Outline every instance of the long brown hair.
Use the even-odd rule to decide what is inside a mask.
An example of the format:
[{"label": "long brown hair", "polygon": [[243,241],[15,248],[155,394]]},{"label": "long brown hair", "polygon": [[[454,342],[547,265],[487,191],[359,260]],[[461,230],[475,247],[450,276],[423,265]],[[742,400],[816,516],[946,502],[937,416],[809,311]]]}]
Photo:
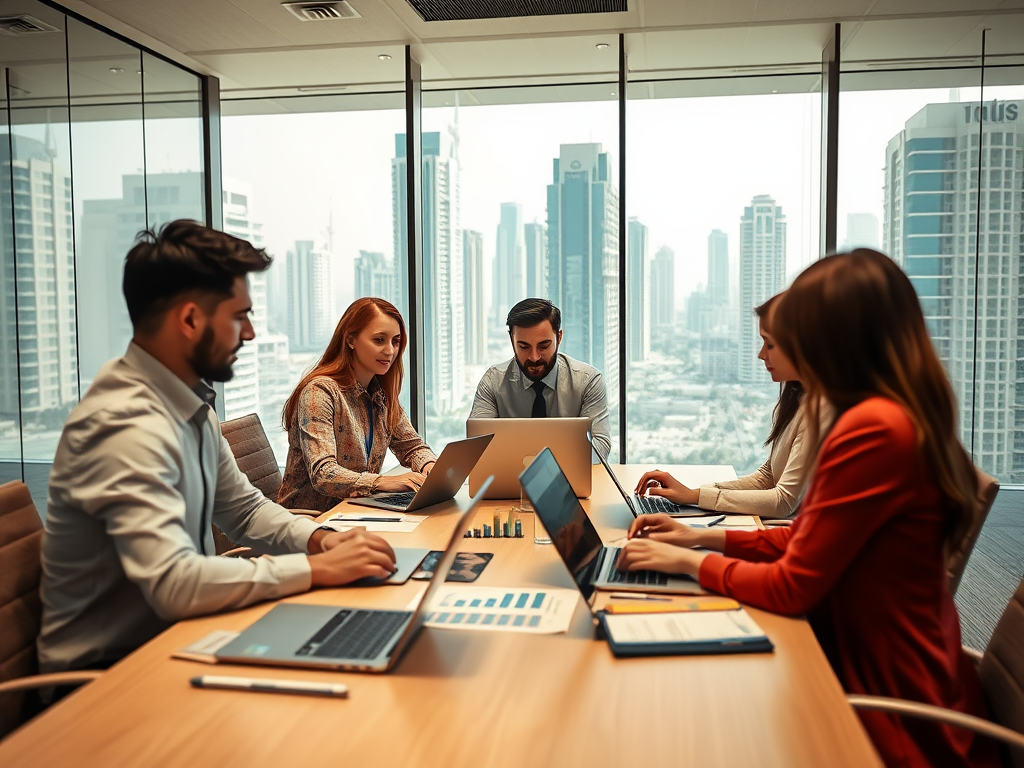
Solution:
[{"label": "long brown hair", "polygon": [[915,291],[905,273],[888,257],[870,249],[857,249],[851,252],[823,258],[806,269],[793,283],[772,314],[772,333],[784,352],[795,362],[807,392],[807,415],[810,444],[817,444],[820,397],[827,399],[839,414],[871,396],[882,396],[901,405],[915,426],[918,445],[946,503],[945,538],[950,551],[957,549],[972,519],[977,487],[975,469],[958,438],[955,397],[945,371],[933,347]]},{"label": "long brown hair", "polygon": [[388,428],[393,433],[400,422],[399,396],[404,374],[402,357],[407,345],[406,329],[402,316],[394,305],[381,298],[366,297],[355,300],[343,314],[321,359],[302,379],[287,401],[283,410],[283,422],[286,432],[295,418],[301,393],[313,378],[320,376],[329,377],[343,387],[353,386],[356,382],[353,364],[355,354],[348,342],[358,336],[377,316],[384,315],[396,320],[400,329],[400,343],[398,353],[387,373],[377,379],[383,391],[388,410]]},{"label": "long brown hair", "polygon": [[[775,443],[795,417],[801,404],[804,392],[803,387],[799,381],[787,381],[782,384],[780,396],[773,413],[773,421],[772,428],[763,445],[767,446]],[[770,326],[768,320],[771,308],[784,292],[771,297],[753,310],[761,323],[771,334]]]}]

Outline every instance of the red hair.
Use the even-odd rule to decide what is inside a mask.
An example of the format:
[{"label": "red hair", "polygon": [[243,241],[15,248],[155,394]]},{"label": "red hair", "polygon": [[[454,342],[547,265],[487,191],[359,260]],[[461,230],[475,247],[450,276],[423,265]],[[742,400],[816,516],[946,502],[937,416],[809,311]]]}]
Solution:
[{"label": "red hair", "polygon": [[398,353],[388,372],[382,376],[376,376],[383,390],[385,401],[388,407],[388,427],[393,433],[400,422],[399,396],[404,375],[402,357],[407,345],[407,338],[404,320],[395,306],[382,298],[367,297],[358,299],[350,305],[340,319],[325,352],[317,364],[302,379],[287,401],[283,410],[283,426],[287,431],[295,419],[301,393],[314,378],[321,376],[329,377],[343,387],[353,386],[356,382],[353,364],[355,353],[348,343],[363,331],[376,317],[385,316],[396,319],[400,330],[400,343]]}]

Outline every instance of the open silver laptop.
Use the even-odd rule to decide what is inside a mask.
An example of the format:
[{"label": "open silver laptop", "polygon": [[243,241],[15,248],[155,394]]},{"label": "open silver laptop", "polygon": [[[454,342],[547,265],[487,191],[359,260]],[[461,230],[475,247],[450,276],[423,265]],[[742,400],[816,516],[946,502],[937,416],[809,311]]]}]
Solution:
[{"label": "open silver laptop", "polygon": [[525,466],[546,447],[550,448],[563,468],[577,497],[585,498],[590,496],[592,487],[592,462],[589,436],[592,423],[589,417],[554,417],[545,419],[511,418],[468,419],[467,424],[467,436],[494,434],[494,439],[469,476],[469,494],[475,495],[483,480],[493,475],[494,481],[485,499],[519,499],[521,495],[519,476]]},{"label": "open silver laptop", "polygon": [[664,574],[656,571],[621,571],[616,566],[621,548],[604,545],[595,527],[576,497],[552,452],[545,448],[521,475],[522,486],[560,556],[587,600],[595,589],[685,594],[697,594],[702,592],[698,582],[688,577]]},{"label": "open silver laptop", "polygon": [[294,603],[280,603],[215,654],[218,660],[248,664],[339,669],[350,671],[387,672],[394,666],[423,625],[432,596],[443,583],[456,557],[461,539],[472,523],[476,508],[489,484],[489,479],[456,522],[450,538],[419,603],[413,611],[369,609]]},{"label": "open silver laptop", "polygon": [[462,486],[493,438],[489,433],[450,443],[445,447],[422,485],[417,491],[383,493],[347,499],[348,503],[404,512],[412,512],[452,499]]},{"label": "open silver laptop", "polygon": [[659,496],[652,496],[627,493],[622,485],[607,460],[595,449],[596,454],[635,518],[644,514],[664,513],[674,517],[699,517],[707,514],[695,505],[677,505]]}]

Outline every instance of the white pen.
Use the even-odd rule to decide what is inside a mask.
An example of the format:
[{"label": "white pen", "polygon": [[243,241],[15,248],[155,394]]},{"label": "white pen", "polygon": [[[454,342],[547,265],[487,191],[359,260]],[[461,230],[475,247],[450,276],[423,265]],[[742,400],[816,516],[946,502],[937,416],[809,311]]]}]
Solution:
[{"label": "white pen", "polygon": [[263,679],[227,676],[205,675],[191,678],[190,682],[195,687],[254,691],[259,692],[284,693],[332,697],[348,697],[347,685],[339,684],[271,679]]}]

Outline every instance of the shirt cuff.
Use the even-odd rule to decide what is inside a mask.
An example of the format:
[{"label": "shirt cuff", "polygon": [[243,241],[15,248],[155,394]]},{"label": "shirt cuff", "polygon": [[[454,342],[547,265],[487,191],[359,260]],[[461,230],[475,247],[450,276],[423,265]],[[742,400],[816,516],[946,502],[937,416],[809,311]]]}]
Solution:
[{"label": "shirt cuff", "polygon": [[[698,574],[698,582],[701,587],[721,594],[726,594],[725,587],[725,574],[733,559],[723,555],[709,555],[703,559]],[[727,532],[727,537],[733,532]]]},{"label": "shirt cuff", "polygon": [[373,484],[380,475],[363,471],[359,476],[354,484],[352,489],[356,496],[370,496],[373,492]]},{"label": "shirt cuff", "polygon": [[717,506],[720,490],[713,485],[704,485],[699,487],[698,507],[702,509],[715,510]]},{"label": "shirt cuff", "polygon": [[422,450],[415,455],[410,463],[413,471],[422,472],[425,465],[431,462],[436,462],[437,458],[430,450]]},{"label": "shirt cuff", "polygon": [[311,568],[307,555],[299,553],[285,555],[273,556],[265,556],[263,557],[272,560],[273,571],[278,580],[277,592],[279,597],[308,591],[312,585],[312,577]]},{"label": "shirt cuff", "polygon": [[315,522],[315,519],[302,516],[295,516],[291,523],[295,546],[293,548],[295,552],[302,553],[308,553],[309,540],[315,531],[319,529],[319,524]]}]

